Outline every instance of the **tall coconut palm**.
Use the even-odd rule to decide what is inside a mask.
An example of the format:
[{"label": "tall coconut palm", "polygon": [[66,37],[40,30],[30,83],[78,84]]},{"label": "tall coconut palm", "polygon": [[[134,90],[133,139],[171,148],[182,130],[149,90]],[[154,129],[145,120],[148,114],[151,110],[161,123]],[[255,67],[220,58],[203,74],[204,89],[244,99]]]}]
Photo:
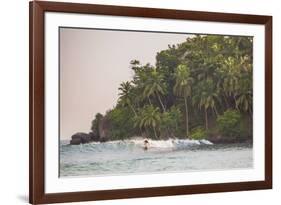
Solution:
[{"label": "tall coconut palm", "polygon": [[125,82],[121,83],[119,88],[117,89],[121,92],[119,94],[120,98],[119,96],[119,101],[121,104],[121,105],[125,106],[129,106],[131,110],[132,110],[135,115],[137,115],[137,113],[135,109],[132,104],[133,95],[132,91],[133,87],[130,82],[126,81],[128,82]]},{"label": "tall coconut palm", "polygon": [[188,138],[189,134],[189,120],[188,107],[188,103],[187,101],[191,94],[193,79],[191,76],[190,69],[185,65],[181,64],[176,68],[175,77],[175,84],[173,88],[173,90],[174,94],[180,97],[183,97],[184,99],[185,104],[186,124],[186,135]]},{"label": "tall coconut palm", "polygon": [[157,71],[154,67],[149,74],[149,77],[146,79],[144,87],[143,94],[144,96],[150,99],[150,96],[155,96],[158,100],[164,113],[166,109],[161,99],[161,95],[164,95],[165,93],[165,86],[164,82],[163,75],[158,72]]},{"label": "tall coconut palm", "polygon": [[[235,56],[237,57],[229,57],[224,60],[221,67],[218,68],[218,71],[221,77],[220,82],[221,95],[223,96],[225,101],[227,105],[227,109],[231,107],[234,109],[234,108],[238,109],[239,105],[245,96],[249,92],[251,92],[252,88],[251,82],[252,83],[251,77],[252,79],[252,67],[249,63],[248,55],[243,57],[239,56]],[[241,96],[242,92],[244,96],[244,97]],[[237,99],[240,98],[239,100]]]},{"label": "tall coconut palm", "polygon": [[158,138],[156,130],[157,126],[158,128],[161,120],[161,116],[158,107],[155,107],[151,105],[146,105],[141,111],[140,116],[136,119],[138,119],[135,124],[135,126],[139,126],[139,128],[151,128],[153,129],[154,137],[157,138]]},{"label": "tall coconut palm", "polygon": [[140,101],[144,101],[146,98],[151,106],[152,104],[150,97],[151,96],[145,96],[143,93],[144,90],[147,84],[152,67],[148,63],[147,65],[140,67],[136,70],[135,69],[135,73],[134,77],[133,82],[138,93],[138,95],[136,96],[139,100]]},{"label": "tall coconut palm", "polygon": [[236,99],[235,104],[236,102],[236,108],[244,112],[249,113],[251,114],[252,110],[252,100],[253,96],[252,91],[252,81],[246,76],[244,76],[239,80],[240,86],[236,93]]},{"label": "tall coconut palm", "polygon": [[237,97],[236,102],[236,107],[241,110],[245,112],[247,112],[251,113],[252,109],[252,93],[249,91],[247,92],[240,93]]},{"label": "tall coconut palm", "polygon": [[245,56],[242,58],[240,58],[240,64],[239,68],[240,73],[239,78],[239,85],[236,91],[236,98],[235,105],[236,103],[236,108],[247,113],[250,113],[251,116],[252,108],[253,89],[252,76],[252,65],[247,62],[248,61],[247,56],[245,58]]},{"label": "tall coconut palm", "polygon": [[239,81],[240,76],[240,71],[241,63],[239,59],[232,57],[228,57],[224,62],[222,67],[221,69],[223,78],[223,82],[222,86],[225,93],[229,96],[230,96],[234,97],[237,90],[240,86]]},{"label": "tall coconut palm", "polygon": [[196,87],[197,88],[195,94],[192,99],[193,103],[193,105],[197,104],[199,109],[205,108],[204,109],[205,121],[205,128],[207,131],[208,127],[208,110],[211,109],[217,116],[218,114],[218,112],[216,108],[216,104],[219,100],[219,96],[218,91],[215,86],[213,80],[209,79],[210,80],[200,81]]}]

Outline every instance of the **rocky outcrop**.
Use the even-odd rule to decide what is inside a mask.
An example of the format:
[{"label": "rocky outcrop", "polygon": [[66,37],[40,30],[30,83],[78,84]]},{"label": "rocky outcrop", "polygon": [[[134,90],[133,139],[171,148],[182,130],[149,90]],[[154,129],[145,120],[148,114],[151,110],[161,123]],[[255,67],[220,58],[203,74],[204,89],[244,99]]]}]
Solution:
[{"label": "rocky outcrop", "polygon": [[72,138],[70,142],[71,145],[77,145],[81,144],[81,139],[79,138]]},{"label": "rocky outcrop", "polygon": [[100,120],[98,128],[99,129],[98,133],[99,131],[99,141],[101,142],[105,142],[109,140],[109,136],[108,138],[109,134],[110,122],[108,118],[106,117],[102,117]]},{"label": "rocky outcrop", "polygon": [[90,136],[91,141],[95,141],[96,142],[100,141],[100,137],[96,134],[92,132],[91,131],[88,135]]},{"label": "rocky outcrop", "polygon": [[77,133],[73,135],[72,134],[70,144],[75,145],[83,144],[88,143],[92,141],[93,141],[92,138],[93,137],[89,134],[85,133]]},{"label": "rocky outcrop", "polygon": [[98,129],[93,131],[89,133],[84,133],[80,132],[75,134],[71,136],[70,144],[72,145],[76,145],[83,144],[95,141],[96,142],[105,142],[110,140],[109,138],[110,120],[106,117],[100,117],[98,125]]}]

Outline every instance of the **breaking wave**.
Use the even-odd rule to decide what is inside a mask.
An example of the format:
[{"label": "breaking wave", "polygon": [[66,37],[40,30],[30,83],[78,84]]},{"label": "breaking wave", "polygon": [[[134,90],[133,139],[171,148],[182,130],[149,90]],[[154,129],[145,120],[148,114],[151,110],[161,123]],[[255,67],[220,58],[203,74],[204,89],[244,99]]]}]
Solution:
[{"label": "breaking wave", "polygon": [[[148,147],[153,148],[178,148],[200,145],[212,145],[213,143],[207,140],[200,140],[182,139],[177,139],[159,140],[155,140],[147,139],[148,143]],[[144,140],[137,139],[135,140],[128,140],[129,143],[133,143],[137,146],[144,146]]]},{"label": "breaking wave", "polygon": [[[103,143],[99,142],[92,142],[88,144],[80,145],[86,149],[91,147],[108,148],[119,148],[124,147],[122,148],[129,147],[136,147],[143,148],[145,145],[144,141],[147,140],[148,142],[146,146],[149,148],[161,149],[170,148],[176,148],[174,149],[181,148],[186,148],[195,146],[208,145],[213,145],[213,143],[207,140],[202,140],[182,139],[177,139],[157,140],[139,138],[136,139],[119,140],[104,142]],[[78,145],[73,145],[75,147]],[[71,146],[72,145],[67,145],[67,146]]]}]

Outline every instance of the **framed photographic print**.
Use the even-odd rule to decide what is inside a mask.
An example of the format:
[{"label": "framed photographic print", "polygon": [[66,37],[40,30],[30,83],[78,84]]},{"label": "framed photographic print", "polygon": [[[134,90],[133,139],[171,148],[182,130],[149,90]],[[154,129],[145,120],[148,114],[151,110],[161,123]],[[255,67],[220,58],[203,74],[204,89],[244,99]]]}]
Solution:
[{"label": "framed photographic print", "polygon": [[32,1],[30,5],[30,202],[34,204],[174,195],[261,189],[270,189],[272,184],[272,16],[267,16],[176,10],[67,3]]}]

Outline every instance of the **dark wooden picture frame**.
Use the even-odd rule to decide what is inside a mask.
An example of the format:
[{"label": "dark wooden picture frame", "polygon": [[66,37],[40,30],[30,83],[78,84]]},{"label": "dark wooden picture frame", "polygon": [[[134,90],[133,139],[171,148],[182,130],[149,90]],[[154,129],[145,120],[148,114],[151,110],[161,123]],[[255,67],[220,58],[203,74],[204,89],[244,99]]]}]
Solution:
[{"label": "dark wooden picture frame", "polygon": [[[29,173],[29,199],[32,204],[67,202],[95,200],[130,198],[190,194],[234,191],[264,189],[272,189],[272,16],[267,16],[232,14],[176,10],[111,6],[84,4],[33,1],[29,4],[30,13],[30,32],[29,36],[30,48],[30,76],[30,106],[30,124]],[[44,187],[44,175],[45,177],[44,164],[44,132],[45,128],[44,123],[45,109],[44,74],[44,51],[45,47],[44,42],[44,16],[45,12],[61,12],[87,14],[93,14],[121,16],[151,18],[193,20],[215,22],[240,23],[265,25],[265,125],[265,148],[265,181],[258,181],[193,185],[141,188],[110,190],[79,192],[46,194]]]}]

